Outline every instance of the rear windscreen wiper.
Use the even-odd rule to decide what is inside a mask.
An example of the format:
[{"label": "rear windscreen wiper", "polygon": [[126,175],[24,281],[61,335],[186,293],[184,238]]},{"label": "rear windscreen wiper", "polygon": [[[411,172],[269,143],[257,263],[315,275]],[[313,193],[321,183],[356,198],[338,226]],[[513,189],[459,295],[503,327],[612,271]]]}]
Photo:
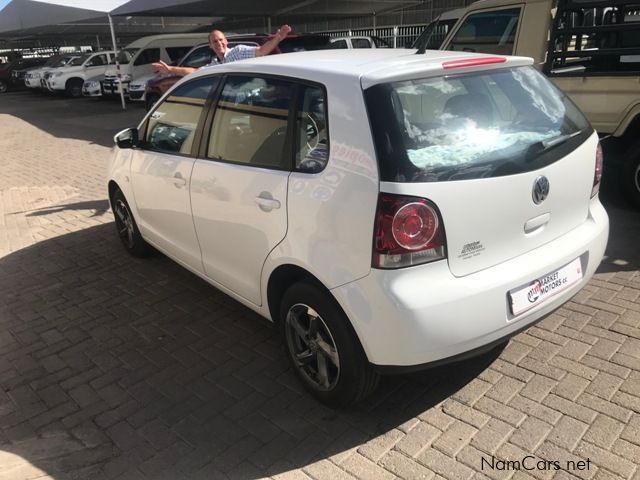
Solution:
[{"label": "rear windscreen wiper", "polygon": [[570,139],[575,137],[583,133],[583,130],[578,130],[578,131],[568,134],[561,135],[550,139],[542,140],[531,145],[527,150],[526,159],[531,159],[532,156],[536,156],[541,154],[564,143]]}]

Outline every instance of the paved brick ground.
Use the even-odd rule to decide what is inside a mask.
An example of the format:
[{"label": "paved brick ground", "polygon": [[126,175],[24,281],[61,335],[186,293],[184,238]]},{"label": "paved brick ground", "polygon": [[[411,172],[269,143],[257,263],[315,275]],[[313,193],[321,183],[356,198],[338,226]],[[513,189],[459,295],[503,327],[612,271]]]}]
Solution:
[{"label": "paved brick ground", "polygon": [[[116,238],[104,188],[104,170],[112,134],[137,122],[143,112],[137,107],[121,113],[117,103],[40,97],[23,92],[0,97],[0,476],[1,480],[54,479],[283,479],[417,478],[424,479],[640,479],[640,214],[626,209],[613,188],[605,198],[613,226],[607,259],[590,285],[558,312],[514,339],[506,348],[476,360],[410,376],[385,379],[375,398],[353,410],[337,412],[324,408],[301,391],[288,365],[278,337],[265,321],[162,256],[139,262],[125,255]],[[547,470],[506,470],[503,461],[523,460],[529,454],[528,467],[542,459],[559,464],[547,463]],[[566,471],[568,460],[576,468]]]}]

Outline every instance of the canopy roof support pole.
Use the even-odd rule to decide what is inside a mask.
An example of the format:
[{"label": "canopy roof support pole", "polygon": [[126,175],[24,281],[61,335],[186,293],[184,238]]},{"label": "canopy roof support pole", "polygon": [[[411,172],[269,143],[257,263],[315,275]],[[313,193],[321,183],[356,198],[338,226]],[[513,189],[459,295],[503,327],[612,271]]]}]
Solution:
[{"label": "canopy roof support pole", "polygon": [[109,14],[108,16],[113,47],[113,51],[115,52],[115,62],[118,81],[122,106],[123,110],[126,110],[126,106],[124,96],[121,75],[120,70],[120,66],[118,60],[118,53],[115,34],[114,27],[111,15]]}]

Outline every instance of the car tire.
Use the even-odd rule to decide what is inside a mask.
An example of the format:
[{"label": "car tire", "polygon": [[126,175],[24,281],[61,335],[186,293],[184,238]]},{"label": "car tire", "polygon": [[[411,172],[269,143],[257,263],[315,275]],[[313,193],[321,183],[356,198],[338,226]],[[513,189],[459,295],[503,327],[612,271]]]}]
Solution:
[{"label": "car tire", "polygon": [[150,111],[160,98],[160,97],[161,96],[156,93],[150,93],[146,95],[145,102],[146,111]]},{"label": "car tire", "polygon": [[331,294],[313,283],[305,281],[294,284],[288,288],[283,297],[280,310],[281,327],[291,363],[296,374],[305,387],[316,399],[331,407],[342,407],[357,403],[370,394],[378,386],[379,376],[368,361],[360,343],[347,317]]},{"label": "car tire", "polygon": [[133,256],[141,258],[148,257],[153,251],[152,247],[145,241],[141,235],[130,208],[121,190],[117,189],[113,195],[111,203],[115,219],[115,223],[118,235],[125,249]]},{"label": "car tire", "polygon": [[622,183],[624,188],[624,192],[629,202],[638,209],[640,209],[640,154],[637,149],[639,145],[635,145],[628,150],[622,168]]},{"label": "car tire", "polygon": [[6,93],[8,90],[8,85],[6,81],[0,80],[0,94],[2,93]]},{"label": "car tire", "polygon": [[71,79],[66,82],[65,89],[67,96],[73,98],[77,98],[82,96],[83,80],[75,78],[76,79]]}]

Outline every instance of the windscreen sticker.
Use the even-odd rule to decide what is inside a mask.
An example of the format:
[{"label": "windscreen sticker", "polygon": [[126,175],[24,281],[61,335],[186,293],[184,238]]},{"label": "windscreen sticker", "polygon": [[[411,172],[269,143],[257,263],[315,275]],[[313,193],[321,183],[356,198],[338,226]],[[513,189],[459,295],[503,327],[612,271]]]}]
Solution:
[{"label": "windscreen sticker", "polygon": [[466,244],[463,246],[461,251],[457,258],[464,260],[466,260],[480,255],[485,249],[484,245],[479,241],[475,241]]}]

